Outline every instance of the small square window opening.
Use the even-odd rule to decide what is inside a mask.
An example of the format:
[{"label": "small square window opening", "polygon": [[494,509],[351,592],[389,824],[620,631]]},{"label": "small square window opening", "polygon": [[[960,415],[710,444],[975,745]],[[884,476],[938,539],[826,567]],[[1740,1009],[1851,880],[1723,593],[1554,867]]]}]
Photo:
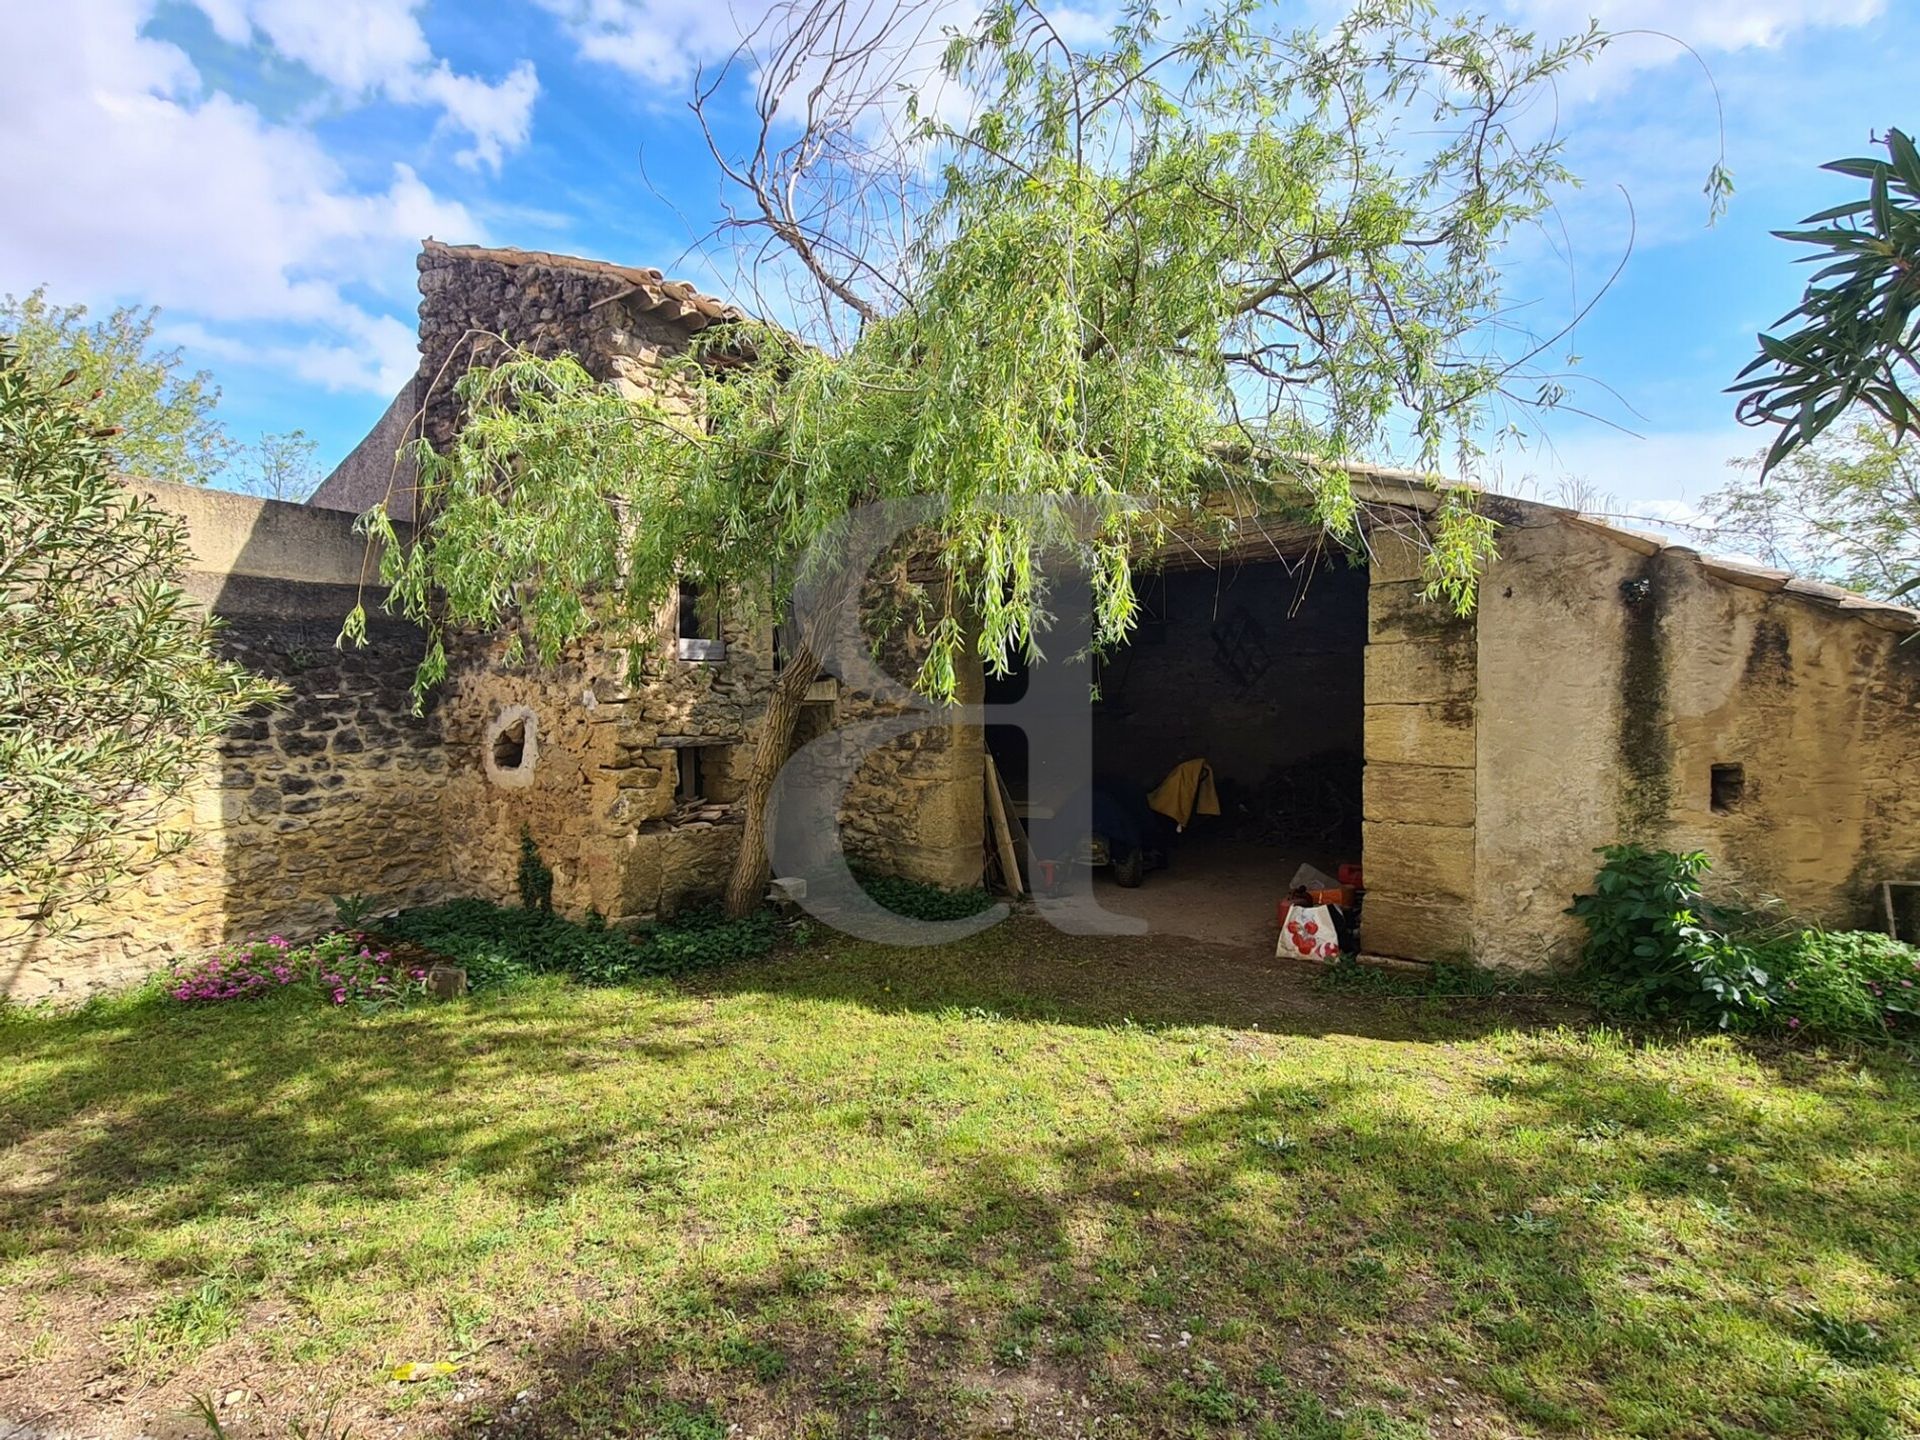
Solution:
[{"label": "small square window opening", "polygon": [[683,581],[679,584],[676,627],[678,659],[697,661],[716,661],[725,659],[725,646],[714,597],[693,581]]},{"label": "small square window opening", "polygon": [[1712,812],[1722,814],[1731,813],[1739,809],[1744,796],[1745,786],[1744,767],[1739,764],[1714,764],[1710,772],[1710,800]]},{"label": "small square window opening", "polygon": [[681,804],[706,799],[706,786],[709,778],[704,746],[684,746],[677,751],[678,773],[676,798]]}]

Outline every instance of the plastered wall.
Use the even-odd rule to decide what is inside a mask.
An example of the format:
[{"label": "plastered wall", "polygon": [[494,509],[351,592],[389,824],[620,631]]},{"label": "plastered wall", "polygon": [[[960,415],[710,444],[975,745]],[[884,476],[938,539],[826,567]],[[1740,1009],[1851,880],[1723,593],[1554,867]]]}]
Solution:
[{"label": "plastered wall", "polygon": [[[1914,743],[1920,692],[1920,648],[1902,642],[1909,625],[1897,616],[1771,572],[1705,565],[1694,553],[1593,528],[1535,508],[1514,513],[1501,533],[1501,558],[1488,577],[1479,614],[1474,927],[1479,958],[1497,965],[1534,967],[1570,961],[1582,932],[1562,911],[1593,880],[1596,847],[1624,838],[1711,854],[1718,886],[1753,898],[1775,897],[1799,917],[1834,926],[1873,925],[1879,879],[1920,877],[1920,747]],[[1714,810],[1711,777],[1715,765],[1739,765],[1745,783],[1735,804]]]}]

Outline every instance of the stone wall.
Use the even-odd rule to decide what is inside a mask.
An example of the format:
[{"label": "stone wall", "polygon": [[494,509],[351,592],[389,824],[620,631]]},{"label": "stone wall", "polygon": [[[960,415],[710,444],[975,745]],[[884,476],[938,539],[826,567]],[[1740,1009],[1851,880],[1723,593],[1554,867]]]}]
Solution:
[{"label": "stone wall", "polygon": [[[1570,962],[1583,932],[1562,911],[1594,879],[1597,846],[1626,839],[1710,853],[1718,886],[1779,898],[1794,914],[1832,926],[1878,926],[1877,883],[1885,878],[1920,878],[1920,749],[1913,729],[1920,704],[1920,647],[1901,643],[1914,627],[1910,615],[1771,572],[1702,561],[1694,552],[1590,525],[1534,506],[1510,514],[1479,610],[1474,924],[1481,959],[1500,966],[1537,967]],[[1724,781],[1716,809],[1714,768],[1739,766],[1737,788]]]},{"label": "stone wall", "polygon": [[1367,890],[1361,940],[1370,954],[1426,960],[1465,959],[1475,952],[1476,737],[1480,710],[1476,670],[1476,623],[1421,597],[1420,549],[1401,534],[1383,529],[1370,536],[1368,628],[1365,656],[1365,767],[1363,777],[1363,861]]},{"label": "stone wall", "polygon": [[[610,921],[662,915],[718,899],[737,850],[740,821],[736,804],[774,676],[771,628],[726,623],[724,660],[678,660],[671,625],[663,622],[639,684],[627,685],[609,659],[583,647],[556,668],[505,664],[500,640],[470,644],[456,658],[443,707],[449,767],[445,798],[451,871],[461,891],[502,900],[513,897],[523,826],[555,875],[555,907],[578,918],[595,909]],[[842,840],[851,858],[876,870],[955,888],[978,881],[983,830],[980,730],[936,715],[934,722],[877,748],[860,763],[840,811]],[[889,700],[825,677],[795,734],[797,747],[813,737],[900,712]],[[493,746],[515,724],[537,752],[523,770],[501,771]],[[679,798],[682,750],[699,748],[700,797]],[[963,703],[978,697],[978,665],[963,668]]]},{"label": "stone wall", "polygon": [[[469,641],[453,659],[444,707],[449,767],[445,809],[451,871],[462,890],[500,900],[513,897],[523,827],[555,875],[555,903],[564,913],[621,919],[666,914],[719,896],[737,850],[740,820],[734,803],[775,674],[771,623],[723,614],[724,659],[680,659],[670,607],[632,685],[614,658],[583,645],[558,668],[507,664],[500,640]],[[633,393],[669,394],[661,363],[684,352],[699,330],[736,312],[648,271],[540,254],[427,244],[420,257],[422,385],[429,386],[425,433],[446,444],[459,422],[450,387],[463,369],[496,354],[495,333],[542,354],[571,353],[593,374]],[[881,870],[953,886],[978,880],[983,821],[979,733],[944,722],[893,741],[866,760],[842,808],[845,845],[856,858]],[[876,695],[829,683],[802,722],[807,735],[892,711]],[[525,774],[503,777],[488,763],[494,739],[518,714],[536,736],[537,755]],[[695,802],[677,798],[682,750],[698,747],[702,794]]]},{"label": "stone wall", "polygon": [[[842,843],[851,861],[870,870],[952,889],[975,885],[981,881],[986,820],[984,781],[985,730],[979,725],[961,723],[950,707],[936,707],[922,716],[928,723],[874,748],[859,764],[839,812]],[[911,707],[861,689],[837,685],[837,702],[819,716],[819,723],[845,726],[901,714]],[[911,682],[925,650],[918,637],[896,636],[880,655],[882,671],[903,688]],[[986,686],[979,658],[965,655],[957,663],[956,703],[965,707],[981,704]]]},{"label": "stone wall", "polygon": [[424,404],[424,434],[437,448],[446,445],[459,427],[459,407],[452,388],[464,370],[499,358],[502,338],[543,357],[571,353],[595,378],[654,395],[669,394],[660,369],[662,360],[684,353],[692,337],[709,324],[738,314],[731,308],[660,276],[659,272],[535,252],[444,245],[429,239],[417,259],[420,292],[418,392]]},{"label": "stone wall", "polygon": [[[468,644],[456,658],[444,703],[449,769],[445,798],[451,871],[462,891],[504,901],[514,896],[523,826],[554,873],[555,907],[577,917],[595,909],[610,920],[652,916],[718,897],[737,847],[738,821],[733,808],[751,729],[764,707],[772,676],[769,630],[724,625],[725,660],[678,661],[670,626],[663,626],[641,682],[629,687],[611,658],[582,647],[556,668],[504,662],[502,641]],[[518,722],[534,751],[523,772],[502,769],[495,749],[502,731]],[[682,749],[699,747],[702,794],[685,802],[678,796]]]},{"label": "stone wall", "polygon": [[449,895],[438,800],[444,767],[437,715],[413,716],[408,691],[422,649],[418,632],[371,612],[368,647],[342,651],[333,643],[355,594],[367,551],[344,514],[188,487],[153,485],[140,487],[186,517],[196,562],[185,588],[222,618],[221,653],[288,686],[286,703],[240,724],[221,741],[217,757],[160,828],[191,831],[184,850],[146,858],[111,903],[78,915],[74,927],[51,933],[24,920],[20,899],[0,900],[0,992],[17,998],[72,997],[138,979],[169,959],[229,940],[281,930],[295,934],[323,927],[333,919],[332,895],[360,891],[394,905],[423,903]]}]

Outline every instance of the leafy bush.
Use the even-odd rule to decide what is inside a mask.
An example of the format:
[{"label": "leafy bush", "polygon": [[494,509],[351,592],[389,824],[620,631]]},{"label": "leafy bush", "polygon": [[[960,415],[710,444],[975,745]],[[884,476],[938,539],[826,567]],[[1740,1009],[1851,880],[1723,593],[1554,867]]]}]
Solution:
[{"label": "leafy bush", "polygon": [[1920,1026],[1920,950],[1882,934],[1795,928],[1784,934],[1766,935],[1756,917],[1727,907],[1710,907],[1699,887],[1711,864],[1702,852],[1680,854],[1630,845],[1607,847],[1593,894],[1578,896],[1570,912],[1585,922],[1589,936],[1583,951],[1583,977],[1601,1008],[1636,1018],[1710,1019],[1724,1029],[1775,1026],[1793,1034],[1837,1039],[1867,1039]]},{"label": "leafy bush", "polygon": [[772,913],[763,911],[733,920],[718,912],[698,912],[679,917],[673,922],[655,930],[648,946],[667,966],[666,974],[712,967],[755,957],[770,951],[778,936],[778,921]]},{"label": "leafy bush", "polygon": [[575,923],[546,911],[497,907],[485,901],[469,899],[402,913],[382,925],[382,934],[415,943],[466,967],[470,989],[499,989],[535,973],[564,973],[589,984],[612,984],[647,976],[680,974],[764,954],[777,939],[777,920],[765,912],[734,920],[708,913],[692,914],[661,926],[648,935],[632,935],[600,925]]},{"label": "leafy bush", "polygon": [[335,932],[316,941],[310,949],[312,972],[324,996],[337,1006],[353,1001],[362,1008],[384,1008],[403,1004],[425,993],[426,969],[397,961],[389,951],[375,948],[361,933]]},{"label": "leafy bush", "polygon": [[991,896],[983,889],[976,887],[953,890],[902,878],[861,873],[857,877],[862,889],[884,908],[910,919],[937,921],[967,918],[981,912],[994,903]]},{"label": "leafy bush", "polygon": [[125,880],[131,860],[156,842],[167,853],[189,838],[170,821],[171,805],[215,754],[220,735],[254,708],[278,700],[280,688],[215,655],[216,620],[180,587],[194,559],[184,519],[116,479],[125,440],[104,431],[58,370],[39,375],[21,360],[11,340],[0,339],[0,889],[19,892],[18,906],[34,920],[59,924],[69,906],[103,899]]},{"label": "leafy bush", "polygon": [[1771,978],[1751,949],[1730,939],[1716,924],[1698,883],[1711,867],[1705,852],[1674,853],[1633,845],[1603,847],[1604,863],[1596,878],[1594,894],[1578,896],[1569,912],[1584,921],[1589,933],[1582,955],[1584,973],[1607,1009],[1642,1018],[1712,1017],[1723,1027],[1760,1018],[1772,1008]]}]

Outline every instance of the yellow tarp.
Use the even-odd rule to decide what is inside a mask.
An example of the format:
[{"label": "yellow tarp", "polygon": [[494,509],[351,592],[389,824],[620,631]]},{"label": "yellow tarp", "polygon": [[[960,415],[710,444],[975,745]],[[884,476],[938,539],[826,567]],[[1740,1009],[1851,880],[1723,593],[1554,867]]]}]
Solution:
[{"label": "yellow tarp", "polygon": [[1194,814],[1218,816],[1221,812],[1210,765],[1203,759],[1192,759],[1177,765],[1149,795],[1148,804],[1152,810],[1174,820],[1183,831]]}]

